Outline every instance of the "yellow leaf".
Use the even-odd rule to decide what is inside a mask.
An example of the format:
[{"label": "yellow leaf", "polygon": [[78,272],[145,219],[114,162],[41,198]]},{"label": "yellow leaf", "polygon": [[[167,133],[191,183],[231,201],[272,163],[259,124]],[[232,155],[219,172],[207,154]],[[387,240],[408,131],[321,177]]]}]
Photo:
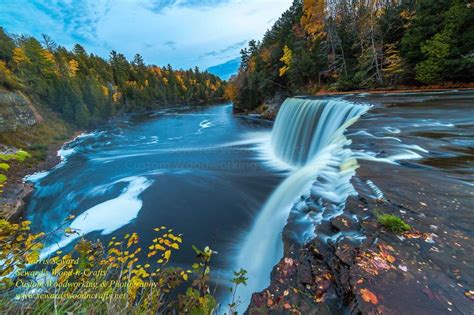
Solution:
[{"label": "yellow leaf", "polygon": [[38,261],[39,257],[39,253],[35,251],[27,254],[25,258],[27,262],[27,263],[32,264]]}]

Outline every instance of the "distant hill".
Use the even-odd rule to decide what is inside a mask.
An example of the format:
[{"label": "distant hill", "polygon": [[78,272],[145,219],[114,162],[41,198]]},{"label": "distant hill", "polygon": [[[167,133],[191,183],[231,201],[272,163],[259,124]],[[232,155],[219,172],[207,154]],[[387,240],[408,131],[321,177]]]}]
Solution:
[{"label": "distant hill", "polygon": [[216,65],[208,68],[207,71],[219,77],[224,80],[228,80],[231,76],[237,74],[240,66],[241,61],[240,57],[233,59],[226,62],[222,64]]}]

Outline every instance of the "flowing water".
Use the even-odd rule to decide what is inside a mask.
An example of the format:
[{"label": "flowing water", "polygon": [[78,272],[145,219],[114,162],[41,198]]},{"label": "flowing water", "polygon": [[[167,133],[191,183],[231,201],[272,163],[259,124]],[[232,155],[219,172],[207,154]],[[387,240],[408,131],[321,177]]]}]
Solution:
[{"label": "flowing water", "polygon": [[[219,106],[163,110],[152,114],[133,116],[124,121],[117,122],[76,139],[61,149],[62,162],[52,170],[29,177],[36,189],[31,197],[26,213],[36,231],[54,231],[71,213],[77,217],[67,226],[77,230],[91,240],[100,238],[107,242],[114,236],[121,237],[127,233],[136,232],[140,234],[142,244],[150,244],[155,235],[152,229],[163,225],[183,234],[183,247],[171,257],[174,264],[188,268],[195,259],[191,244],[201,248],[208,245],[218,253],[213,259],[213,271],[215,284],[220,293],[223,285],[230,285],[227,279],[241,239],[258,211],[276,186],[283,180],[285,173],[263,163],[261,154],[257,149],[267,138],[271,127],[268,123],[233,116],[231,104]],[[75,235],[66,238],[59,232],[57,237],[51,239],[41,256],[46,256],[62,247],[70,248],[79,236]]]},{"label": "flowing water", "polygon": [[[278,186],[264,206],[244,242],[236,263],[248,271],[250,281],[248,285],[240,288],[239,294],[243,301],[249,301],[252,293],[263,290],[269,283],[268,273],[283,255],[283,246],[281,234],[289,216],[291,208],[299,196],[309,192],[325,199],[338,206],[332,215],[337,215],[343,208],[343,204],[349,195],[355,193],[349,180],[355,173],[356,164],[348,147],[349,142],[343,133],[348,126],[356,121],[369,107],[339,100],[311,100],[291,98],[285,101],[280,110],[271,135],[271,147],[276,157],[289,165],[292,170],[288,177]],[[314,225],[323,218],[317,215],[313,216],[308,212],[300,216],[301,229],[294,229],[295,241],[302,243],[313,237]],[[318,183],[311,187],[314,182]]]},{"label": "flowing water", "polygon": [[[455,190],[473,186],[472,146],[473,132],[472,110],[474,97],[472,93],[451,93],[453,94],[391,95],[370,96],[360,95],[315,100],[302,98],[288,99],[283,105],[273,128],[266,121],[232,115],[231,105],[160,110],[152,114],[132,116],[125,120],[112,123],[94,132],[77,138],[59,151],[63,161],[52,170],[28,177],[36,188],[28,204],[27,215],[36,230],[53,231],[72,213],[77,217],[69,224],[90,239],[99,238],[104,240],[138,231],[145,245],[153,240],[153,227],[165,225],[184,235],[184,246],[172,259],[176,265],[189,266],[194,259],[191,244],[201,247],[208,245],[218,252],[213,263],[213,281],[223,304],[228,301],[226,285],[232,270],[247,269],[249,273],[249,286],[239,288],[240,310],[244,310],[253,292],[264,289],[270,283],[270,272],[283,254],[282,231],[289,217],[291,241],[301,244],[315,236],[314,226],[343,212],[347,197],[358,194],[352,184],[356,178],[357,160],[397,167],[390,180],[404,179],[416,170],[420,181],[427,173],[441,180],[448,179],[460,184]],[[78,237],[57,235],[43,252],[43,257],[60,248],[72,246]],[[376,198],[382,198],[384,193],[378,186],[382,179],[368,176],[364,182]],[[463,222],[472,222],[474,216],[471,210],[445,216],[459,215],[461,229],[467,229]],[[311,211],[298,204],[309,195],[317,201]],[[418,196],[407,196],[415,200]]]}]

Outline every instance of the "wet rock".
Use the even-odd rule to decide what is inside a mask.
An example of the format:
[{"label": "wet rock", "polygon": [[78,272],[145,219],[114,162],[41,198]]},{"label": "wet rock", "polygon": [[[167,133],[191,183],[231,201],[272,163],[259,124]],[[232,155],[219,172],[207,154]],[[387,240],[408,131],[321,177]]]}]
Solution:
[{"label": "wet rock", "polygon": [[335,248],[335,254],[339,259],[342,262],[348,265],[350,265],[354,263],[355,255],[357,251],[355,245],[351,240],[347,238],[343,238],[337,242],[337,244]]},{"label": "wet rock", "polygon": [[331,223],[333,227],[334,227],[339,231],[345,232],[346,231],[355,231],[360,229],[360,225],[353,216],[352,216],[345,213],[343,214],[331,219]]}]

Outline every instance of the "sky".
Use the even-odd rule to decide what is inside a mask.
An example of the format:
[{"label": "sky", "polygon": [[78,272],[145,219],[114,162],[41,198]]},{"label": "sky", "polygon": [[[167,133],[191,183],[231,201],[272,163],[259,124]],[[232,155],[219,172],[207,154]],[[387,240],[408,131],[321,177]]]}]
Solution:
[{"label": "sky", "polygon": [[59,44],[71,49],[76,42],[83,45],[87,51],[107,58],[111,50],[124,53],[130,60],[136,52],[142,55],[146,63],[160,65],[170,64],[177,68],[187,68],[198,66],[202,69],[223,63],[238,56],[240,51],[250,39],[261,39],[265,32],[291,4],[292,0],[29,0],[0,0],[0,23],[9,33],[33,35],[38,38],[44,33],[48,35]]}]

